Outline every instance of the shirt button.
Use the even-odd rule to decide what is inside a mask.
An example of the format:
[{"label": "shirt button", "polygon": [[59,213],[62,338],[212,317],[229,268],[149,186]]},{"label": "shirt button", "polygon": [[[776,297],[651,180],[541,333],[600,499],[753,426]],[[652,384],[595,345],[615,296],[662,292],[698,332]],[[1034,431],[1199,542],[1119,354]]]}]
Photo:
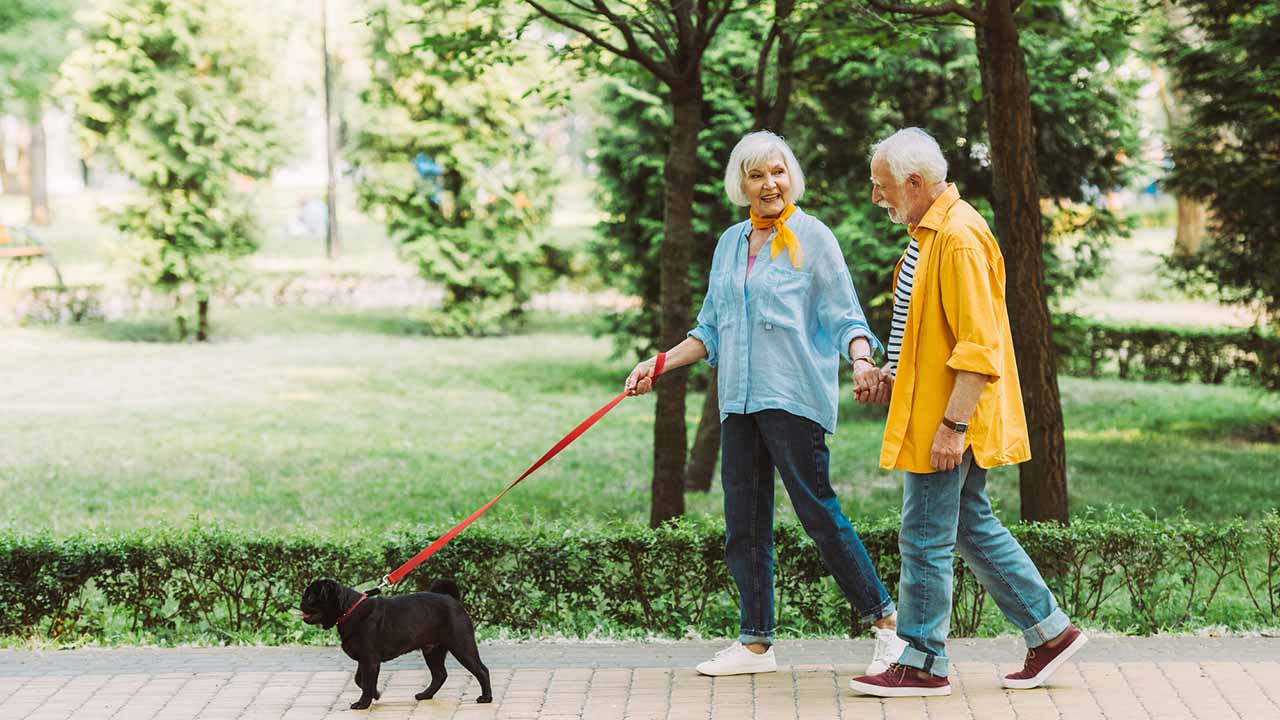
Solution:
[{"label": "shirt button", "polygon": [[765,325],[765,329],[768,330],[772,330],[774,326],[770,323],[766,323]]}]

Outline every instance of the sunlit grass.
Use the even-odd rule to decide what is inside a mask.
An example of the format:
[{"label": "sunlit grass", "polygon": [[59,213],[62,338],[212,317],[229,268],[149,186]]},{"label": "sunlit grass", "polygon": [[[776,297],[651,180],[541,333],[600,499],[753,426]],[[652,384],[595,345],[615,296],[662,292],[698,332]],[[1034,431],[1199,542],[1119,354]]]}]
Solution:
[{"label": "sunlit grass", "polygon": [[[166,321],[0,331],[4,428],[0,451],[1,526],[11,530],[110,531],[162,523],[184,527],[198,518],[258,529],[378,530],[397,523],[438,523],[463,516],[495,494],[574,425],[616,394],[630,364],[610,357],[610,342],[585,334],[593,319],[537,319],[534,332],[507,338],[449,340],[416,336],[416,324],[403,314],[259,309],[216,312],[215,341],[207,346],[136,340],[165,340]],[[1195,519],[1252,516],[1280,504],[1280,449],[1273,430],[1280,421],[1280,397],[1241,388],[1062,379],[1072,508],[1111,504],[1168,515],[1183,509]],[[609,517],[644,521],[648,516],[653,399],[629,399],[491,511],[484,523],[526,523],[530,517],[587,524]],[[882,516],[899,508],[900,481],[877,466],[883,411],[857,406],[846,396],[837,436],[830,437],[833,481],[851,517]],[[1017,470],[1005,467],[992,473],[992,492],[1005,517],[1017,517]],[[689,494],[690,512],[720,514],[721,495]],[[701,395],[691,395],[687,410],[691,432],[700,410]],[[779,520],[791,520],[789,504],[780,499]]]}]

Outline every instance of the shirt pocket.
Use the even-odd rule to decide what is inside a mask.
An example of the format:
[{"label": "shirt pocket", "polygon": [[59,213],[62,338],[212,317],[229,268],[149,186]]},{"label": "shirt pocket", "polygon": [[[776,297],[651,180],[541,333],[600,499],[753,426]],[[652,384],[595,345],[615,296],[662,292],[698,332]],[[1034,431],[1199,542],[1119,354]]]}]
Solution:
[{"label": "shirt pocket", "polygon": [[813,273],[800,271],[776,264],[770,266],[765,280],[769,293],[761,307],[761,317],[767,331],[776,327],[798,331],[802,331],[806,327],[809,302],[809,296],[813,279]]}]

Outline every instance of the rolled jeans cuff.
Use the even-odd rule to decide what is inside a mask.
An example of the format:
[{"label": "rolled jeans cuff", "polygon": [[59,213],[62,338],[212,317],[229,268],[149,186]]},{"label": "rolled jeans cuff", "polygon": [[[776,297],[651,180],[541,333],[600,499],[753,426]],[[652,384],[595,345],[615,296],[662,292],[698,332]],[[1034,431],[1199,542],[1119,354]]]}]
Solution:
[{"label": "rolled jeans cuff", "polygon": [[946,657],[927,654],[911,646],[906,646],[896,663],[925,671],[935,676],[944,678],[948,677],[948,661]]},{"label": "rolled jeans cuff", "polygon": [[773,644],[771,632],[767,633],[756,630],[750,630],[742,629],[738,638],[738,642],[744,645],[754,644],[758,643],[770,646]]},{"label": "rolled jeans cuff", "polygon": [[1028,648],[1035,648],[1058,636],[1070,626],[1070,621],[1064,612],[1059,607],[1045,619],[1033,626],[1023,631]]},{"label": "rolled jeans cuff", "polygon": [[887,599],[878,608],[868,613],[860,614],[860,621],[866,623],[871,623],[892,616],[897,610],[895,605],[891,599]]}]

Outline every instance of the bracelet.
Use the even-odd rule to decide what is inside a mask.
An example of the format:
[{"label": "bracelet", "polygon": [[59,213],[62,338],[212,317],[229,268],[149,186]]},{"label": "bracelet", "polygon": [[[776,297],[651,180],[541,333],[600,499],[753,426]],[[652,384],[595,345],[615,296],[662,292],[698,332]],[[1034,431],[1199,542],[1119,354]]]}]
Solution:
[{"label": "bracelet", "polygon": [[851,359],[851,364],[856,364],[857,361],[861,360],[865,360],[872,368],[876,367],[873,357],[868,354],[866,355],[860,355],[855,357]]}]

